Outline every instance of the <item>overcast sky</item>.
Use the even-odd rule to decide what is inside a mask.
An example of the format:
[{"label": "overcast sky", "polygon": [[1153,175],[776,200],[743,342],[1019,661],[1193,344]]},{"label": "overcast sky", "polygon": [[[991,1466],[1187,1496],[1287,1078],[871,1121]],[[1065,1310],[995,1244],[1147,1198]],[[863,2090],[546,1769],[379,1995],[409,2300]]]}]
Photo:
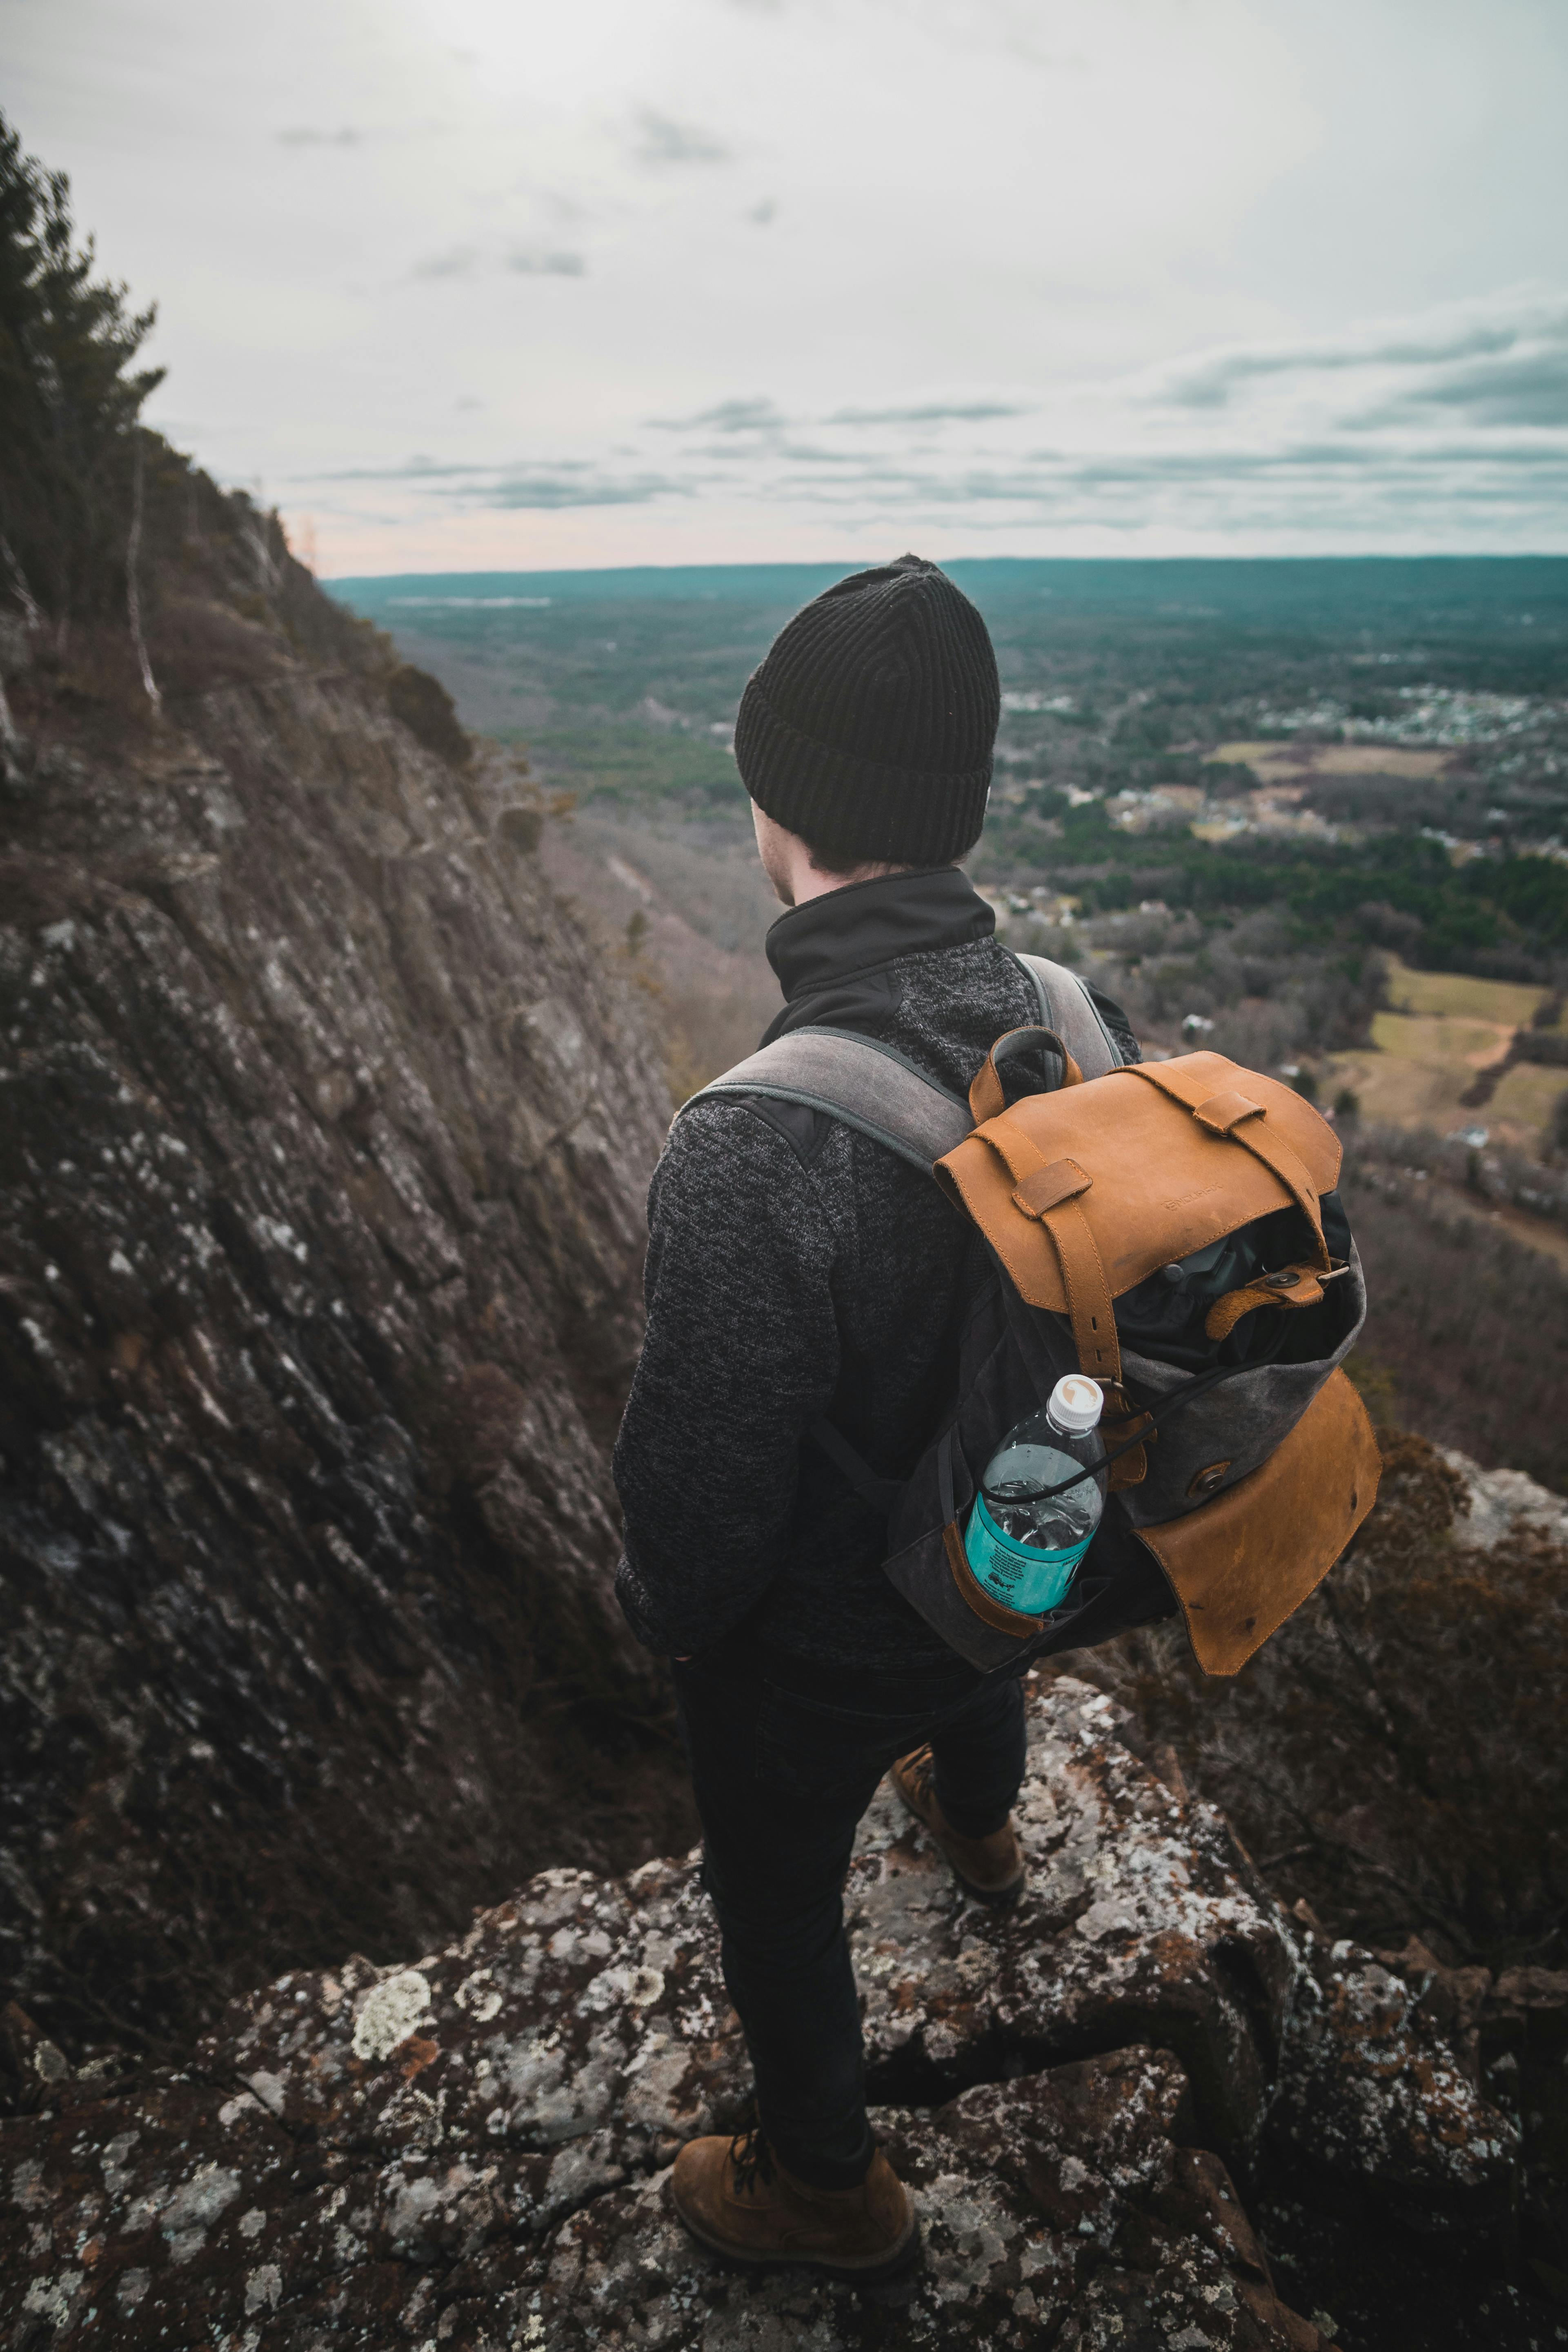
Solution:
[{"label": "overcast sky", "polygon": [[260,486],[325,573],[870,556],[912,545],[930,555],[1568,550],[1568,0],[0,0],[7,67],[3,102],[33,153],[68,173],[105,266],[161,310],[153,354],[170,370],[149,416],[225,480]]}]

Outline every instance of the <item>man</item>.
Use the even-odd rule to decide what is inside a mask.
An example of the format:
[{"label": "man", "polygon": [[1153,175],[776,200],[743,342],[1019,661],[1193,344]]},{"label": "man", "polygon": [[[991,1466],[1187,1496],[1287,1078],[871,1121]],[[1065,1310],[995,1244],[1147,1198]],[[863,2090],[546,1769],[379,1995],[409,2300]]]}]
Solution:
[{"label": "man", "polygon": [[[616,1452],[626,1538],[616,1589],[637,1637],[671,1658],[705,1841],[704,1880],[721,1923],[724,1976],[752,2056],[759,2126],[744,2137],[697,2139],[677,2159],[673,2197],[687,2225],[716,2252],[758,2262],[797,2260],[862,2280],[889,2275],[915,2256],[912,2201],[871,2138],[865,2107],[859,2015],[840,1898],[857,1823],[888,1769],[972,1896],[994,1904],[1016,1899],[1026,1865],[1009,1814],[1025,1767],[1024,1708],[1017,1675],[983,1677],[942,1643],[881,1574],[884,1525],[806,1432],[824,1415],[883,1477],[907,1476],[951,1400],[972,1236],[935,1184],[878,1143],[821,1112],[756,1097],[700,1102],[678,1121],[650,1189],[647,1339]],[[790,621],[745,688],[734,742],[765,872],[786,909],[766,940],[786,1002],[763,1041],[811,1023],[883,1041],[961,1096],[997,1035],[1039,1018],[1031,980],[993,937],[994,915],[956,866],[983,828],[1000,702],[995,658],[982,616],[939,568],[913,556],[840,581]]]}]

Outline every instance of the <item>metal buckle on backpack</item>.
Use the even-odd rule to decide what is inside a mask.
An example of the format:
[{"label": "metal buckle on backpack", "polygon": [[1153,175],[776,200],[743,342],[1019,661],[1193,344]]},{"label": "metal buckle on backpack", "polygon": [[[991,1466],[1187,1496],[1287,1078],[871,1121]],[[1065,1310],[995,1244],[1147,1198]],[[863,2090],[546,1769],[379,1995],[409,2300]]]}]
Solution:
[{"label": "metal buckle on backpack", "polygon": [[1265,1273],[1255,1278],[1261,1286],[1271,1290],[1281,1291],[1294,1288],[1311,1273],[1321,1286],[1349,1273],[1351,1269],[1348,1261],[1331,1261],[1327,1270],[1289,1267]]}]

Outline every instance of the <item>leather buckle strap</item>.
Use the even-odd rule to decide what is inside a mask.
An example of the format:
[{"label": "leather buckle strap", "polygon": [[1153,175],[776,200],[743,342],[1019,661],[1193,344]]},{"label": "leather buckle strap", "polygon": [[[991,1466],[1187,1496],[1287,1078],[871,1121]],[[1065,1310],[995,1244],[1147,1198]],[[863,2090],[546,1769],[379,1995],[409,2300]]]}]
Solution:
[{"label": "leather buckle strap", "polygon": [[1218,1139],[1241,1146],[1270,1171],[1307,1217],[1316,1241],[1315,1268],[1325,1273],[1331,1264],[1323,1237],[1318,1192],[1303,1162],[1286,1137],[1269,1125],[1266,1108],[1235,1089],[1208,1094],[1199,1076],[1176,1065],[1144,1064],[1131,1066],[1124,1075],[1142,1079],[1185,1107],[1196,1122]]},{"label": "leather buckle strap", "polygon": [[1069,1158],[1046,1164],[1023,1177],[1013,1196],[1017,1206],[1026,1214],[1042,1219],[1052,1208],[1089,1190],[1093,1180]]},{"label": "leather buckle strap", "polygon": [[1245,1119],[1266,1117],[1263,1107],[1252,1101],[1238,1091],[1232,1090],[1215,1095],[1196,1107],[1192,1113],[1198,1122],[1216,1134],[1228,1137]]},{"label": "leather buckle strap", "polygon": [[[1092,1179],[1071,1159],[1063,1159],[1021,1172],[1009,1162],[1009,1171],[1020,1177],[1013,1196],[1015,1206],[1043,1225],[1054,1246],[1061,1273],[1071,1326],[1082,1371],[1095,1380],[1120,1381],[1121,1361],[1112,1297],[1096,1240],[1081,1204],[1081,1196],[1091,1189]],[[1005,1131],[1005,1119],[996,1125]]]},{"label": "leather buckle strap", "polygon": [[1313,1263],[1317,1272],[1327,1273],[1331,1263],[1323,1234],[1319,1196],[1307,1170],[1296,1151],[1281,1134],[1269,1129],[1265,1115],[1247,1120],[1227,1132],[1226,1139],[1240,1145],[1260,1160],[1289,1192],[1308,1220],[1316,1243]]},{"label": "leather buckle strap", "polygon": [[1203,1324],[1205,1334],[1211,1340],[1223,1341],[1247,1313],[1268,1306],[1289,1309],[1316,1305],[1323,1297],[1322,1280],[1333,1278],[1314,1268],[1299,1264],[1258,1277],[1224,1295],[1210,1307]]},{"label": "leather buckle strap", "polygon": [[1158,1433],[1152,1412],[1135,1402],[1120,1381],[1102,1381],[1103,1407],[1100,1428],[1109,1460],[1108,1494],[1142,1483],[1148,1474],[1146,1444],[1157,1441]]}]

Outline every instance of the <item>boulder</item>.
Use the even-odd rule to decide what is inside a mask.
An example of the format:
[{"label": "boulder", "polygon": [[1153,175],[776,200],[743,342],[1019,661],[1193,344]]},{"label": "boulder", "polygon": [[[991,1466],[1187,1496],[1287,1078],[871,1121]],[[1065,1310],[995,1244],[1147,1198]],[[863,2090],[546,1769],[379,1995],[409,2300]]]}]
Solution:
[{"label": "boulder", "polygon": [[1006,2068],[1016,2071],[1134,2039],[1163,2043],[1182,2057],[1210,2144],[1242,2157],[1257,2140],[1298,1966],[1291,1930],[1216,1811],[1176,1794],[1121,1743],[1126,1719],[1105,1696],[1065,1676],[1035,1696],[1028,1768],[1016,1814],[1031,1854],[1030,1882],[1016,1909],[998,1915],[962,1901],[931,1842],[911,1833],[886,1788],[865,1822],[849,1895],[872,2079],[927,2098]]},{"label": "boulder", "polygon": [[1393,1965],[1343,1939],[1331,1943],[1307,1930],[1301,1939],[1304,1967],[1287,2026],[1277,2095],[1269,2117],[1271,2137],[1300,2169],[1356,2204],[1381,2203],[1411,2229],[1506,2238],[1517,2199],[1522,2154],[1519,2126],[1479,2087],[1474,2020],[1489,1979],[1485,1970],[1443,1971],[1417,1944]]},{"label": "boulder", "polygon": [[1462,1482],[1458,1531],[1465,1542],[1481,1550],[1491,1550],[1521,1530],[1533,1531],[1560,1545],[1568,1545],[1568,1501],[1521,1472],[1508,1468],[1485,1469],[1457,1448],[1441,1448],[1442,1456]]}]

